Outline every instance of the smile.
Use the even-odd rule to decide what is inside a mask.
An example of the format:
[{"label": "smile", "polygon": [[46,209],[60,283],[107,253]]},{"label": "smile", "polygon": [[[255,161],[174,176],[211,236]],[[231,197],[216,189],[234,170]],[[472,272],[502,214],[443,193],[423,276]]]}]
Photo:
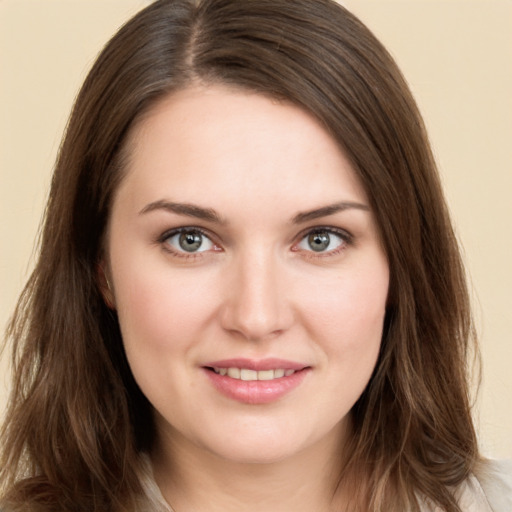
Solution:
[{"label": "smile", "polygon": [[234,379],[245,381],[270,381],[275,379],[279,379],[284,377],[288,377],[295,373],[296,370],[290,369],[277,369],[259,370],[259,371],[251,369],[234,367],[225,368],[219,367],[214,367],[213,370],[216,374],[223,376],[227,376]]},{"label": "smile", "polygon": [[204,374],[217,392],[230,399],[244,404],[257,405],[267,404],[279,401],[299,387],[312,371],[312,367],[302,363],[274,358],[270,358],[262,360],[253,360],[241,358],[211,362],[202,367]]}]

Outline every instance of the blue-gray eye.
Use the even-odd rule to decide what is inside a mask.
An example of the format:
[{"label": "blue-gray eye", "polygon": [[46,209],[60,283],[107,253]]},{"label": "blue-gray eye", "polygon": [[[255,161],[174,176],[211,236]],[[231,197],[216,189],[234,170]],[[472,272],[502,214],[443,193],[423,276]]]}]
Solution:
[{"label": "blue-gray eye", "polygon": [[302,250],[317,252],[328,252],[336,249],[342,245],[345,241],[342,236],[332,231],[326,230],[316,230],[309,233],[302,239],[298,245],[298,247]]},{"label": "blue-gray eye", "polygon": [[204,252],[212,249],[214,245],[210,239],[200,231],[196,230],[182,230],[167,238],[166,242],[175,250],[179,252],[185,252],[189,253]]}]

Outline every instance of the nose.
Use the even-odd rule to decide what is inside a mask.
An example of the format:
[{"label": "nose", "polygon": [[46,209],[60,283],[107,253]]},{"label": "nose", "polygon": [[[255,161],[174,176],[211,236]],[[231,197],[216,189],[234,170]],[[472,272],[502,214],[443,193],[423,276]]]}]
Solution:
[{"label": "nose", "polygon": [[287,293],[287,289],[282,267],[270,251],[262,250],[241,256],[234,261],[229,270],[229,276],[225,283],[227,287],[226,297],[221,315],[222,327],[228,331],[251,341],[259,341],[274,337],[289,329],[293,321],[293,310]]}]

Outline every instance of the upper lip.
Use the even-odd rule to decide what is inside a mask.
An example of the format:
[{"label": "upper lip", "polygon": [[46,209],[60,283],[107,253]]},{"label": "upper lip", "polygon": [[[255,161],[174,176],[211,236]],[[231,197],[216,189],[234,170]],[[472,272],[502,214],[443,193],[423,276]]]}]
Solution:
[{"label": "upper lip", "polygon": [[257,371],[277,369],[301,370],[309,366],[302,363],[276,358],[267,358],[258,360],[243,358],[233,358],[231,359],[227,359],[210,362],[204,365],[204,367],[215,368],[240,368],[249,369]]}]

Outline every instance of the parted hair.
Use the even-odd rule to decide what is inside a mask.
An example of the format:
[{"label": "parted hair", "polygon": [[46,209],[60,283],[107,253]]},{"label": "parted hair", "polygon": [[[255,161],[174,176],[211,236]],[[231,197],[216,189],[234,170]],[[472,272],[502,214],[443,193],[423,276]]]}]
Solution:
[{"label": "parted hair", "polygon": [[422,119],[405,81],[389,53],[359,20],[332,0],[158,0],[140,12],[119,30],[98,56],[75,102],[55,167],[41,235],[36,266],[24,290],[7,331],[6,342],[12,345],[13,384],[0,440],[0,503],[10,511],[135,511],[144,498],[140,458],[151,449],[155,434],[151,407],[135,383],[125,357],[117,316],[104,302],[97,274],[113,197],[122,178],[130,148],[125,140],[136,122],[162,98],[191,84],[227,84],[291,102],[316,116],[344,152],[365,189],[378,225],[390,266],[390,291],[380,355],[370,382],[352,410],[353,436],[345,454],[340,454],[340,484],[353,490],[349,511],[418,511],[422,500],[449,512],[460,511],[452,492],[475,469],[479,456],[471,414],[468,380],[474,337],[464,270]]}]

